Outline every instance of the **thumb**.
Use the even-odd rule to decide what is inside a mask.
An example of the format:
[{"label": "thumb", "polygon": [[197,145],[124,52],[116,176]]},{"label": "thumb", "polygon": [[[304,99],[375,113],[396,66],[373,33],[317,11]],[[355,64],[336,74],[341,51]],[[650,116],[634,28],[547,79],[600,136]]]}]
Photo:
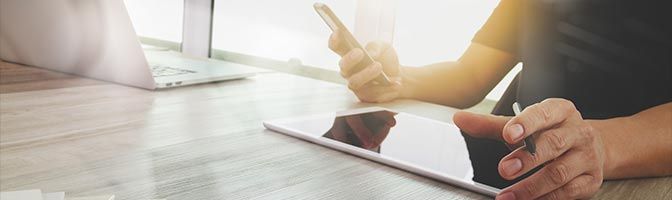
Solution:
[{"label": "thumb", "polygon": [[512,118],[510,117],[490,115],[485,115],[467,112],[463,111],[459,111],[453,116],[453,120],[456,125],[464,132],[472,137],[493,139],[503,141],[502,136],[502,132],[503,128],[507,122]]},{"label": "thumb", "polygon": [[365,48],[367,52],[372,58],[377,59],[384,51],[387,47],[387,46],[384,42],[378,41],[372,41],[374,42],[369,42],[365,47]]},{"label": "thumb", "polygon": [[375,60],[381,62],[383,65],[383,70],[387,75],[392,76],[398,76],[400,72],[400,66],[398,58],[396,52],[390,44],[380,41],[375,41],[367,44],[366,49],[370,56]]}]

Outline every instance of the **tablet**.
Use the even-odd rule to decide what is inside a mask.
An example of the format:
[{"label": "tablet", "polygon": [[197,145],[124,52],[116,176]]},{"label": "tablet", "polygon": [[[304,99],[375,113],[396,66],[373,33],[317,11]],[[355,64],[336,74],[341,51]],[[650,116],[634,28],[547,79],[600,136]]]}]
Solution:
[{"label": "tablet", "polygon": [[267,121],[263,124],[268,129],[371,160],[444,182],[492,197],[499,193],[500,189],[473,181],[473,172],[466,144],[459,128],[452,124],[401,112],[396,112],[385,108],[371,107],[341,112]]}]

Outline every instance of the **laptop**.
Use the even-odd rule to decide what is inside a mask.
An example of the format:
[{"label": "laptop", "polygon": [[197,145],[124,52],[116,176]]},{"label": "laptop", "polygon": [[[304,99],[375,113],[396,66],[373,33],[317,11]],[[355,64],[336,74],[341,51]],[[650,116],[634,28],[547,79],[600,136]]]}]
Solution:
[{"label": "laptop", "polygon": [[119,0],[101,0],[83,1],[61,0],[0,0],[0,58],[5,61],[38,67],[151,90],[155,89],[175,87],[194,84],[245,78],[265,70],[224,61],[218,61],[202,58],[190,57],[177,52],[153,49],[143,50],[132,24],[123,1]]}]

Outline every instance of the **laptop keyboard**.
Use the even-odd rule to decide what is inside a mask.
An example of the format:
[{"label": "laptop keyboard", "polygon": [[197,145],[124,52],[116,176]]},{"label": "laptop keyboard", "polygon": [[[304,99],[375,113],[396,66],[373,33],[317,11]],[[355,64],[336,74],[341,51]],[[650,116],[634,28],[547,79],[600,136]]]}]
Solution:
[{"label": "laptop keyboard", "polygon": [[187,74],[192,73],[196,73],[196,71],[166,66],[158,65],[153,65],[152,67],[151,65],[151,70],[154,77],[160,77],[171,76]]}]

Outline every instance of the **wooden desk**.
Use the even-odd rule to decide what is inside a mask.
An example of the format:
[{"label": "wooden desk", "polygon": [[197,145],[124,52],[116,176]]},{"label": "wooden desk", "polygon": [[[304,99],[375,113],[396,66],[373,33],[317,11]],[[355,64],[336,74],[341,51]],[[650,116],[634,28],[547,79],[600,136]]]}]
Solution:
[{"label": "wooden desk", "polygon": [[[250,198],[269,199],[294,198],[381,199],[486,199],[487,197],[409,173],[266,130],[261,124],[262,120],[307,114],[328,112],[370,105],[357,103],[356,99],[344,86],[290,75],[277,73],[263,74],[248,79],[157,91],[148,91],[2,62],[0,67],[0,186],[2,191],[38,188],[48,191],[66,191],[69,195],[80,196],[115,194],[120,199],[143,199],[156,198],[179,199],[245,199]],[[672,177],[606,182],[597,197],[607,199],[621,198],[672,199]],[[450,122],[453,109],[437,105],[413,101],[399,101],[382,106]]]}]

